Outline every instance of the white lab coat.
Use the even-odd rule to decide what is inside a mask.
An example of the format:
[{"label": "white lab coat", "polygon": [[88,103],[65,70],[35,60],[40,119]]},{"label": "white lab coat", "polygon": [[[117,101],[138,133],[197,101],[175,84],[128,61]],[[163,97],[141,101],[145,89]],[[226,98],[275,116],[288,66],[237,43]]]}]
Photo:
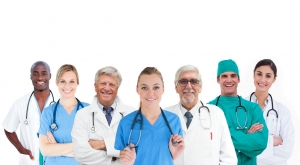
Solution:
[{"label": "white lab coat", "polygon": [[[263,153],[257,156],[257,164],[260,165],[287,165],[287,161],[290,157],[292,153],[294,145],[294,140],[295,134],[290,112],[285,106],[273,99],[273,108],[277,111],[278,115],[278,120],[277,127],[276,129],[276,124],[277,118],[274,111],[270,111],[269,113],[269,117],[267,119],[267,112],[272,108],[272,104],[270,96],[268,96],[264,110],[263,114],[266,121],[267,126],[269,130],[268,143],[267,147],[263,152]],[[273,145],[273,136],[281,137],[283,140],[283,144],[275,147]],[[251,98],[251,101],[257,103],[257,99],[255,95],[253,94]],[[250,96],[249,96],[245,99],[250,100]],[[275,136],[270,134],[275,133]]]},{"label": "white lab coat", "polygon": [[[180,109],[180,103],[175,105],[164,109],[176,113],[179,117],[181,122],[185,144],[185,148],[184,151],[179,158],[177,158],[174,162],[175,165],[193,165],[197,164],[214,165],[237,165],[237,159],[236,155],[227,124],[226,119],[224,115],[222,110],[216,106],[213,105],[203,104],[209,108],[212,122],[211,128],[207,129],[203,128],[200,122],[200,118],[197,107],[197,112],[193,116],[192,121],[188,129],[181,110]],[[210,126],[209,117],[207,111],[204,114],[204,109],[201,109],[203,114],[201,117],[202,123],[206,126]],[[200,107],[198,102],[196,106]]]},{"label": "white lab coat", "polygon": [[[28,155],[19,154],[19,164],[22,165],[39,165],[39,139],[37,135],[40,125],[40,114],[38,104],[34,95],[33,93],[32,97],[31,97],[28,109],[28,115],[27,120],[28,118],[29,123],[28,125],[24,124],[24,122],[26,118],[26,111],[29,98],[31,94],[31,93],[28,94],[15,101],[9,112],[4,120],[2,125],[5,130],[12,133],[12,132],[16,132],[20,124],[20,132],[19,139],[24,148],[29,149],[34,157],[34,161],[33,159],[32,161]],[[50,94],[47,101],[45,105],[46,105],[45,108],[53,101],[52,98],[51,94]]]},{"label": "white lab coat", "polygon": [[[118,159],[112,163],[112,157],[119,157],[120,151],[114,148],[115,138],[119,122],[122,118],[121,112],[124,116],[132,112],[134,109],[133,107],[123,104],[119,97],[115,98],[118,99],[117,106],[114,112],[110,126],[108,124],[105,116],[103,112],[99,107],[97,103],[97,97],[95,96],[93,100],[91,105],[84,108],[77,112],[74,123],[72,131],[73,151],[75,159],[82,165],[108,165],[112,164],[114,165],[121,164]],[[88,142],[89,139],[100,140],[104,140],[106,147],[107,151],[93,149]],[[93,125],[92,115],[94,111],[94,125],[96,129],[96,133],[92,133],[91,129]]]}]

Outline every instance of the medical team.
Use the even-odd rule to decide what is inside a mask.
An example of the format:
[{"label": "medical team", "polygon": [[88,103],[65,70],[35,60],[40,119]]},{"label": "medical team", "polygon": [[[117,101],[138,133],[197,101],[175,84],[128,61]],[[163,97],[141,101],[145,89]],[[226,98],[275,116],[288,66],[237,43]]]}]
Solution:
[{"label": "medical team", "polygon": [[[275,63],[269,59],[264,59],[258,62],[254,68],[253,75],[255,91],[245,98],[237,94],[237,89],[240,78],[239,70],[236,62],[230,59],[219,61],[217,72],[217,81],[221,90],[220,95],[208,103],[204,103],[198,98],[203,88],[201,75],[196,66],[186,65],[179,68],[176,73],[174,83],[176,92],[179,96],[180,102],[172,106],[162,109],[159,104],[164,92],[164,84],[163,77],[156,67],[146,67],[139,75],[136,87],[136,91],[140,98],[140,107],[136,109],[123,103],[117,94],[122,81],[122,77],[119,71],[110,65],[97,71],[94,84],[96,94],[90,104],[81,101],[75,97],[76,89],[79,84],[79,76],[75,66],[68,64],[63,65],[57,70],[56,81],[60,98],[54,96],[49,87],[51,76],[50,67],[46,62],[38,61],[33,64],[30,69],[30,76],[33,86],[33,92],[27,94],[14,102],[2,124],[6,136],[19,152],[19,164],[25,165],[72,164],[92,165],[101,164],[123,164],[128,165],[139,164],[159,164],[192,165],[196,164],[227,165],[286,165],[293,151],[295,133],[290,112],[284,105],[272,98],[269,89],[277,78],[277,69]],[[20,137],[15,133],[20,126]]]}]

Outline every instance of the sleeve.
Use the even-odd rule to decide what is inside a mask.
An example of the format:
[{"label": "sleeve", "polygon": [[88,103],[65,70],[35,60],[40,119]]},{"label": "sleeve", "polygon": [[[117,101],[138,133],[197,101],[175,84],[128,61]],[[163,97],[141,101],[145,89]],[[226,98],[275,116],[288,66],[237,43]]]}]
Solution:
[{"label": "sleeve", "polygon": [[105,143],[106,149],[106,155],[108,156],[119,157],[120,153],[120,151],[115,149],[114,147],[115,141],[115,137],[111,137],[109,138],[105,138],[103,139]]},{"label": "sleeve", "polygon": [[273,147],[273,156],[271,160],[270,159],[270,163],[274,163],[283,162],[287,161],[291,156],[293,149],[294,145],[295,135],[294,127],[292,122],[290,113],[286,107],[282,106],[281,108],[284,108],[284,113],[280,114],[282,117],[280,124],[280,130],[279,134],[280,136],[283,140],[283,144],[275,147]]},{"label": "sleeve", "polygon": [[91,147],[88,141],[89,141],[89,134],[88,121],[85,121],[84,115],[84,110],[79,110],[81,111],[78,111],[75,117],[73,128],[71,133],[73,145],[73,150],[74,158],[79,162],[82,164],[100,164],[107,160],[107,157],[105,156],[106,152],[102,150],[96,150]]},{"label": "sleeve", "polygon": [[[20,119],[18,113],[18,109],[17,102],[15,102],[8,113],[2,124],[3,127],[6,131],[11,133],[16,131],[18,128],[20,121]],[[24,119],[25,121],[25,116]],[[21,108],[20,106],[19,108]]]},{"label": "sleeve", "polygon": [[124,137],[123,133],[123,129],[122,125],[124,124],[123,119],[122,119],[119,124],[118,127],[115,140],[114,147],[116,150],[124,150],[124,149],[126,146]]},{"label": "sleeve", "polygon": [[51,115],[52,106],[50,106],[45,109],[43,111],[41,115],[40,122],[40,127],[38,133],[38,137],[39,135],[39,134],[43,134],[43,135],[47,136],[47,131],[51,132],[50,127],[50,126],[52,123],[52,115]]},{"label": "sleeve", "polygon": [[220,165],[235,165],[238,163],[236,154],[232,141],[226,120],[225,116],[222,110],[220,110],[220,122],[219,122],[221,130],[220,150],[220,159],[219,161]]},{"label": "sleeve", "polygon": [[230,130],[232,140],[236,150],[238,150],[244,154],[249,157],[255,157],[260,154],[264,151],[267,145],[268,137],[268,129],[265,122],[261,108],[257,105],[255,105],[254,108],[252,115],[253,115],[251,124],[252,123],[259,123],[264,125],[263,130],[260,131],[255,133],[247,134],[247,132],[245,132],[239,131],[234,128],[229,128]]}]

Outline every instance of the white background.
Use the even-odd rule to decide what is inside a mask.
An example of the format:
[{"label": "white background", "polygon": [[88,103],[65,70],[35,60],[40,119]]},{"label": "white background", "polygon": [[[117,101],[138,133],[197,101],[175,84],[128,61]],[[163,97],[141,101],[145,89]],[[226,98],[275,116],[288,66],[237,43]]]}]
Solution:
[{"label": "white background", "polygon": [[[79,71],[80,83],[76,95],[81,101],[90,102],[95,93],[93,88],[94,76],[97,70],[105,66],[111,65],[119,69],[123,77],[123,81],[118,94],[125,103],[137,107],[139,98],[135,91],[138,74],[147,66],[156,66],[162,73],[165,84],[165,92],[160,106],[165,107],[177,103],[180,99],[175,92],[173,83],[176,71],[181,65],[190,64],[198,66],[203,78],[203,89],[200,97],[202,101],[207,102],[213,99],[220,94],[220,88],[216,81],[217,64],[222,59],[233,59],[239,65],[241,80],[238,90],[238,94],[247,97],[254,89],[252,74],[255,65],[260,59],[269,58],[275,62],[278,68],[278,79],[273,85],[270,92],[276,100],[282,102],[290,109],[296,130],[296,139],[299,139],[299,110],[296,104],[299,100],[299,83],[300,25],[300,1],[294,1],[200,1],[155,1],[89,1],[84,3],[79,1],[0,1],[0,70],[1,74],[0,94],[1,104],[0,119],[1,123],[15,100],[33,90],[30,78],[30,67],[35,61],[42,60],[49,64],[52,72],[51,89],[56,92],[55,77],[57,69],[62,65],[67,63],[75,65]],[[17,151],[7,139],[4,133],[0,133],[0,156],[1,164],[17,164]],[[300,149],[299,142],[296,141],[294,151],[288,164],[296,164]]]}]

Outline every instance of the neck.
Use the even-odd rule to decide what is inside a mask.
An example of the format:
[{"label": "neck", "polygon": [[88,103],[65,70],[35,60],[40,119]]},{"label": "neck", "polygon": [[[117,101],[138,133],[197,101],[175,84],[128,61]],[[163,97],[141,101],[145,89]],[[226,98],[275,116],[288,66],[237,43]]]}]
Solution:
[{"label": "neck", "polygon": [[266,100],[268,96],[268,92],[261,92],[255,91],[254,95],[256,96],[258,104],[259,104],[262,109],[264,109],[265,105],[265,100]]},{"label": "neck", "polygon": [[161,111],[159,106],[155,107],[156,108],[152,108],[144,107],[142,105],[141,110],[142,114],[148,119],[149,118],[158,117],[160,115]]},{"label": "neck", "polygon": [[182,106],[188,111],[190,111],[197,103],[198,102],[189,104],[181,103]]},{"label": "neck", "polygon": [[34,90],[34,96],[35,96],[37,100],[43,99],[47,99],[48,98],[50,94],[50,90],[49,89],[40,91],[35,89]]},{"label": "neck", "polygon": [[60,104],[64,106],[62,107],[75,107],[73,106],[77,105],[77,101],[75,97],[70,97],[72,98],[60,98]]}]

